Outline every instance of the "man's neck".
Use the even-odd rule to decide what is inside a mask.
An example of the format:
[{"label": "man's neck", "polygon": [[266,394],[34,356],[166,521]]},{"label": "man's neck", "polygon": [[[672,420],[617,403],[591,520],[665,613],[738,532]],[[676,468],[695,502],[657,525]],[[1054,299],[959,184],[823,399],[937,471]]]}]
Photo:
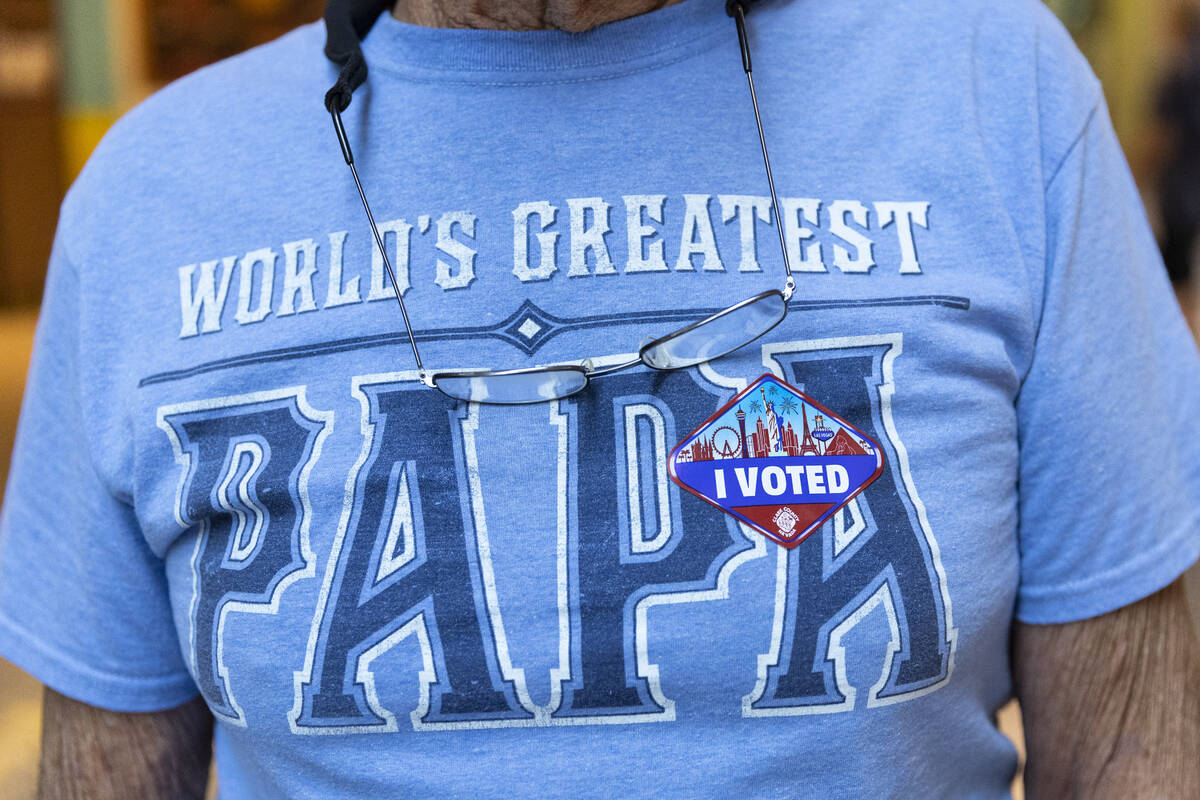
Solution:
[{"label": "man's neck", "polygon": [[682,1],[678,0],[397,0],[392,12],[399,21],[428,27],[515,30],[559,29],[567,31],[580,32],[607,23],[649,12]]}]

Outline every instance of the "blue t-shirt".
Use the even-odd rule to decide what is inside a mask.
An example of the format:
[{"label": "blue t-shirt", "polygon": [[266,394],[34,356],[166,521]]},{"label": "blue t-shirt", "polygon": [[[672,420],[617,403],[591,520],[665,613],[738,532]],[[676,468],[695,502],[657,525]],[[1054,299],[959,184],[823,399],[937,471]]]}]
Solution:
[{"label": "blue t-shirt", "polygon": [[[1052,624],[1105,613],[1168,584],[1198,557],[1200,363],[1172,296],[1095,80],[1053,16],[1033,0],[766,2],[749,15],[755,74],[781,202],[770,203],[733,23],[718,0],[691,0],[581,34],[422,29],[381,17],[364,42],[371,75],[344,117],[428,366],[441,369],[623,361],[643,342],[784,281],[775,226],[781,222],[799,286],[785,321],[755,344],[701,367],[663,374],[643,367],[600,377],[571,399],[514,408],[461,404],[420,385],[395,301],[321,100],[334,77],[318,23],[177,82],[133,111],[109,134],[64,202],[0,533],[0,652],[64,694],[120,711],[165,709],[201,693],[217,718],[216,753],[222,797],[720,797],[1006,797],[1016,758],[992,717],[1012,693],[1007,648],[1012,619]],[[739,391],[766,372],[797,388],[882,448],[884,470],[868,488],[795,548],[784,548],[668,481],[666,454]]]}]

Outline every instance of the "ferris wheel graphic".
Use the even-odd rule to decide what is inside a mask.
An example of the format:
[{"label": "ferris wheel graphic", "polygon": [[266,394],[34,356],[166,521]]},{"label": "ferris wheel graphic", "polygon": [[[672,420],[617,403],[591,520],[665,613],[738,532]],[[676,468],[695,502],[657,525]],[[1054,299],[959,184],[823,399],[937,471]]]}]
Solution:
[{"label": "ferris wheel graphic", "polygon": [[729,426],[722,426],[715,429],[712,436],[713,453],[716,458],[738,458],[741,454],[741,439],[739,433],[733,428]]}]

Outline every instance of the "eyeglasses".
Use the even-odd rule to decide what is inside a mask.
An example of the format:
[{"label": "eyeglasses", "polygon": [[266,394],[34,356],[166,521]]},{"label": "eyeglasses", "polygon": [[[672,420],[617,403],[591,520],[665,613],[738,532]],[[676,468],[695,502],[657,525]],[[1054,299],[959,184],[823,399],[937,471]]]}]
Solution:
[{"label": "eyeglasses", "polygon": [[330,108],[339,144],[349,167],[398,302],[421,380],[425,385],[458,400],[501,405],[531,404],[565,398],[585,390],[591,377],[630,368],[640,363],[655,370],[678,370],[713,360],[746,346],[771,330],[784,319],[795,285],[788,255],[752,74],[749,48],[745,27],[745,11],[743,3],[731,0],[726,7],[736,24],[744,70],[747,77],[768,184],[774,209],[786,276],[784,289],[761,292],[699,321],[642,344],[637,357],[621,364],[595,368],[590,358],[578,364],[564,364],[505,370],[472,370],[428,371],[424,368],[410,320],[385,247],[361,183],[339,110]]}]

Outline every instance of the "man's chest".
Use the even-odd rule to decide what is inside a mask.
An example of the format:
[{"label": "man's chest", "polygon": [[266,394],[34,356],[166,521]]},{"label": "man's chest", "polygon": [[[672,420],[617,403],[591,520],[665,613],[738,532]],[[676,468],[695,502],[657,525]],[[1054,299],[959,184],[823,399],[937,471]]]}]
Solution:
[{"label": "man's chest", "polygon": [[[855,201],[783,191],[778,215],[768,197],[723,192],[721,174],[668,175],[656,167],[652,176],[627,174],[628,191],[479,199],[473,209],[411,202],[403,185],[377,209],[383,239],[427,366],[436,369],[625,362],[643,339],[680,327],[783,281],[777,223],[800,285],[784,321],[762,339],[718,362],[672,373],[640,368],[596,377],[584,392],[563,400],[512,409],[457,403],[420,384],[385,265],[364,223],[352,222],[291,237],[265,231],[244,253],[191,255],[169,280],[171,341],[144,371],[136,429],[143,528],[167,556],[177,628],[197,682],[217,716],[239,725],[256,716],[300,733],[674,720],[678,701],[698,713],[763,717],[863,708],[919,697],[950,679],[963,608],[977,596],[1002,603],[1015,588],[1015,378],[1006,347],[1021,338],[1019,286],[957,258],[982,254],[1012,273],[1018,268],[1007,232],[979,210],[924,197],[918,185]],[[882,446],[884,469],[877,480],[792,551],[784,549],[670,482],[668,451],[764,372],[793,385]],[[981,556],[1002,567],[983,577],[972,563]]]}]

